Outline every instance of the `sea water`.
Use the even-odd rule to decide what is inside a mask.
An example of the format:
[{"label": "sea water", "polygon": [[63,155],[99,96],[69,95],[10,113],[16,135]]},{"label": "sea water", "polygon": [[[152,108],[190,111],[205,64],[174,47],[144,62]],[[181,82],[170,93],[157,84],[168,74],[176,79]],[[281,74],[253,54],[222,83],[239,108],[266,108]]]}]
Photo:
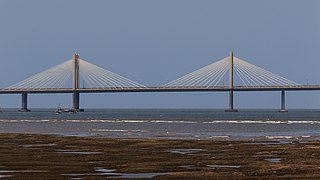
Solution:
[{"label": "sea water", "polygon": [[55,114],[54,110],[44,109],[37,109],[30,112],[18,112],[15,110],[5,110],[0,115],[0,133],[21,133],[44,134],[51,134],[67,136],[92,136],[114,138],[156,138],[179,139],[202,139],[225,140],[247,140],[258,139],[290,141],[308,139],[320,140],[320,110],[291,110],[286,113],[280,113],[276,110],[242,110],[236,113],[227,113],[223,110],[201,109],[87,109],[83,112],[72,114],[67,113]]}]

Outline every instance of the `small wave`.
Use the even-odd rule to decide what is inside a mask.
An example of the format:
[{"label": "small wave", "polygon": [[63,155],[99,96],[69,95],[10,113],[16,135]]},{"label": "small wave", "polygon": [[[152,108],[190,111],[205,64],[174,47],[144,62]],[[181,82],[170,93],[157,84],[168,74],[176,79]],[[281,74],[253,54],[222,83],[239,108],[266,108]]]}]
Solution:
[{"label": "small wave", "polygon": [[291,139],[294,137],[290,136],[266,136],[267,139]]},{"label": "small wave", "polygon": [[113,130],[109,129],[93,129],[90,131],[101,132],[149,132],[145,130],[127,130],[117,129]]},{"label": "small wave", "polygon": [[34,123],[49,122],[54,120],[14,120],[6,119],[8,120],[4,119],[1,119],[0,122],[9,123],[17,123],[21,122]]},{"label": "small wave", "polygon": [[53,122],[57,122],[78,123],[165,123],[186,124],[194,124],[198,123],[209,124],[220,124],[224,123],[233,124],[320,124],[320,121],[314,121],[316,120],[311,121],[287,120],[289,121],[283,120],[215,120],[204,122],[198,121],[200,122],[187,120],[186,121],[182,120],[134,120],[126,119],[122,120],[118,119],[113,120],[111,119],[47,119],[43,120],[23,119],[19,120],[13,119],[0,119],[0,124],[1,122],[6,123],[20,123],[18,122],[27,123],[38,123]]},{"label": "small wave", "polygon": [[248,120],[217,120],[219,121],[204,122],[202,123],[207,124],[223,123],[240,124],[320,124],[320,121],[264,121]]},{"label": "small wave", "polygon": [[190,121],[172,121],[158,120],[153,120],[149,122],[156,123],[189,123],[194,124],[192,123],[196,123],[198,122]]},{"label": "small wave", "polygon": [[300,136],[303,138],[310,138],[311,136],[306,135],[304,136]]},{"label": "small wave", "polygon": [[96,120],[60,120],[65,122],[69,122],[80,123],[78,122],[85,123],[196,123],[198,122],[190,121],[173,121],[167,120],[169,121],[163,120],[98,120],[94,119]]},{"label": "small wave", "polygon": [[85,120],[77,119],[66,119],[58,120],[60,119],[44,120],[25,120],[27,119],[21,120],[2,119],[0,119],[0,122],[10,123],[27,122],[37,123],[46,122],[59,122],[78,123],[183,123],[181,124],[186,123],[186,124],[193,123],[197,123],[199,122],[191,121],[183,121],[165,120],[113,120],[95,119],[83,119]]},{"label": "small wave", "polygon": [[221,138],[229,138],[229,136],[222,135],[220,136],[212,136],[208,137],[208,139],[212,139]]},{"label": "small wave", "polygon": [[288,124],[320,124],[320,121],[288,121]]}]

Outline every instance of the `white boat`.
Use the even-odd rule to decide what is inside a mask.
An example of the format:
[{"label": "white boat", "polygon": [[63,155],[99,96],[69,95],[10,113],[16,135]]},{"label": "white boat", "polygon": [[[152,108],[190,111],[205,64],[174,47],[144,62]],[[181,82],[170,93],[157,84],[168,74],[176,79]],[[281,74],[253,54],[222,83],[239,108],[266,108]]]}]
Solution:
[{"label": "white boat", "polygon": [[55,113],[56,114],[60,114],[64,111],[63,110],[60,106],[54,111]]},{"label": "white boat", "polygon": [[55,114],[67,113],[72,114],[76,113],[76,111],[74,111],[71,109],[64,109],[60,106],[58,106],[58,107],[55,111],[54,110]]}]

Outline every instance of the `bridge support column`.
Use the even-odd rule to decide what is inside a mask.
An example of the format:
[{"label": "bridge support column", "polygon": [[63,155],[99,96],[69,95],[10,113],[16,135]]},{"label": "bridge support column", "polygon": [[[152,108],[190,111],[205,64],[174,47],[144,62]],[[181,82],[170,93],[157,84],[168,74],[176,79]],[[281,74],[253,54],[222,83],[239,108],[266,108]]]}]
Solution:
[{"label": "bridge support column", "polygon": [[229,95],[229,109],[225,110],[225,112],[238,112],[238,110],[236,109],[234,109],[234,94],[233,90],[230,90]]},{"label": "bridge support column", "polygon": [[230,87],[229,96],[229,109],[225,110],[225,112],[238,112],[238,110],[236,109],[234,109],[234,99],[233,82],[233,72],[234,66],[233,53],[234,52],[230,51],[230,60],[229,77],[229,89]]},{"label": "bridge support column", "polygon": [[23,112],[29,112],[30,110],[28,108],[28,94],[26,93],[22,93],[21,100],[21,109],[18,111]]},{"label": "bridge support column", "polygon": [[79,59],[79,55],[77,54],[73,54],[73,73],[72,80],[73,98],[72,97],[73,101],[72,111],[75,112],[83,111],[84,110],[79,108],[80,100],[80,96],[79,92],[77,92],[78,87],[79,89],[80,82],[80,78],[79,74],[80,72]]},{"label": "bridge support column", "polygon": [[73,92],[73,103],[72,110],[73,112],[77,112],[80,111],[79,105],[80,103],[80,96],[79,92]]},{"label": "bridge support column", "polygon": [[286,106],[285,101],[286,97],[285,96],[285,92],[283,89],[281,92],[281,110],[280,108],[279,112],[288,112],[288,111],[285,106]]}]

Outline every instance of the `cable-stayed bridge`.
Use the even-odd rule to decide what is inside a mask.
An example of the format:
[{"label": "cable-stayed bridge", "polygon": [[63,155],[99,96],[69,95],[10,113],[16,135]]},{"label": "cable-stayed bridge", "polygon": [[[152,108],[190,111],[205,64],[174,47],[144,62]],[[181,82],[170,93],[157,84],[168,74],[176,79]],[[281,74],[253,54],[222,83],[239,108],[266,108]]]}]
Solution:
[{"label": "cable-stayed bridge", "polygon": [[[222,91],[229,92],[229,108],[225,111],[232,112],[238,112],[234,107],[233,95],[235,91],[277,91],[281,92],[281,112],[286,112],[285,103],[285,91],[292,91],[320,90],[320,85],[302,85],[254,65],[235,57],[231,51],[229,56],[221,60],[204,67],[163,85],[155,87],[149,87],[92,64],[80,58],[78,54],[74,54],[70,60],[35,75],[6,88],[0,89],[0,94],[22,94],[22,100],[21,111],[28,111],[28,94],[65,93],[73,93],[73,111],[79,111],[80,93],[101,93],[124,92],[181,92]],[[223,84],[227,77],[228,85]],[[238,84],[235,85],[235,79]]]}]

